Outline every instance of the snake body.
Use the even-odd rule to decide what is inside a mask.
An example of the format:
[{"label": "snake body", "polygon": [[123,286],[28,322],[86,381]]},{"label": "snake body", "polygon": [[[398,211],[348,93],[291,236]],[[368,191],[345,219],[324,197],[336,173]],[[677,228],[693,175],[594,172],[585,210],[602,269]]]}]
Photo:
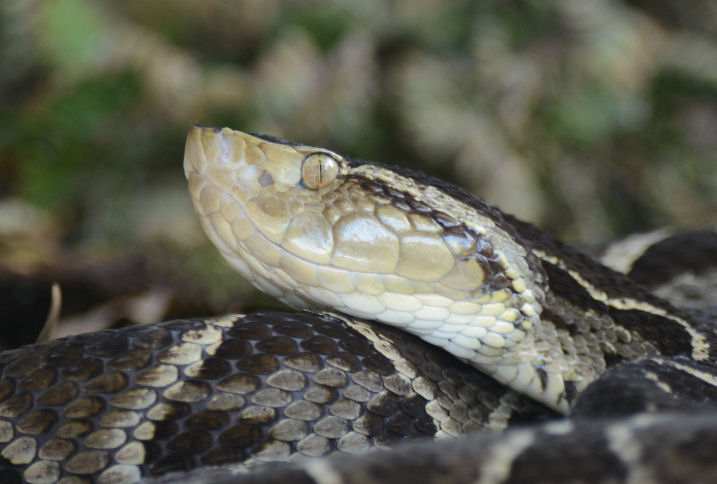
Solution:
[{"label": "snake body", "polygon": [[[0,482],[135,482],[146,476],[168,476],[157,482],[236,482],[235,472],[261,464],[385,447],[416,437],[439,439],[385,454],[314,461],[250,475],[249,482],[407,482],[411,480],[469,482],[540,482],[572,477],[583,482],[637,482],[715,474],[702,455],[684,451],[716,439],[712,405],[717,397],[717,372],[714,367],[715,335],[709,306],[678,309],[633,279],[665,290],[680,236],[651,240],[659,257],[617,263],[631,278],[564,244],[539,229],[503,213],[460,188],[422,174],[383,165],[350,160],[328,150],[230,130],[194,126],[187,140],[184,165],[195,209],[206,232],[228,262],[261,289],[295,307],[312,309],[294,314],[270,312],[170,322],[72,337],[0,353]],[[694,278],[717,268],[715,233],[692,234],[691,253],[706,254],[691,272]],[[699,412],[695,418],[643,412]],[[674,468],[665,474],[660,455],[669,456]],[[505,430],[521,422],[534,424],[530,429]],[[571,420],[536,425],[571,413]],[[442,440],[479,430],[477,437]]]},{"label": "snake body", "polygon": [[3,379],[0,388],[0,438],[6,474],[0,473],[0,482],[60,482],[64,478],[94,478],[99,482],[134,482],[141,477],[238,462],[247,467],[264,462],[384,447],[406,438],[456,436],[475,430],[501,431],[512,420],[555,417],[550,410],[521,397],[427,343],[394,330],[332,314],[267,312],[200,320],[185,320],[107,331],[63,339],[3,353],[0,362]]}]

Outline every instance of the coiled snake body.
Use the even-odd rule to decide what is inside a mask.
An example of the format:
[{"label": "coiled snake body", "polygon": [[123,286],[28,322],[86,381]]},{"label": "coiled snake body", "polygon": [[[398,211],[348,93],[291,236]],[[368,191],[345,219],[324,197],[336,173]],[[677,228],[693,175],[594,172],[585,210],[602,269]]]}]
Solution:
[{"label": "coiled snake body", "polygon": [[[530,461],[575,451],[582,436],[591,463],[565,467],[573,473],[544,472],[545,480],[573,476],[578,480],[631,480],[654,477],[658,466],[636,468],[645,461],[638,433],[668,436],[673,428],[707,427],[708,441],[717,435],[710,413],[717,390],[714,356],[715,332],[706,311],[677,309],[625,275],[615,272],[531,225],[504,214],[461,189],[418,173],[347,159],[335,153],[259,135],[194,126],[188,137],[184,163],[191,196],[203,228],[228,262],[261,289],[295,307],[343,313],[270,313],[181,321],[81,336],[0,354],[0,479],[34,482],[134,482],[145,476],[202,468],[181,477],[202,483],[227,478],[237,467],[388,446],[404,438],[457,436],[475,430],[498,433],[515,422],[538,422],[571,413],[572,418],[628,415],[648,411],[705,411],[702,419],[639,417],[604,425],[566,421],[497,436],[418,446],[387,457],[374,456],[337,463],[319,461],[262,475],[256,479],[371,480],[409,480],[416,476],[495,482],[540,479]],[[717,244],[713,233],[703,234],[700,250],[712,254]],[[468,455],[473,447],[482,450],[474,463]],[[541,457],[534,446],[545,442]],[[609,457],[620,461],[608,470]]]}]

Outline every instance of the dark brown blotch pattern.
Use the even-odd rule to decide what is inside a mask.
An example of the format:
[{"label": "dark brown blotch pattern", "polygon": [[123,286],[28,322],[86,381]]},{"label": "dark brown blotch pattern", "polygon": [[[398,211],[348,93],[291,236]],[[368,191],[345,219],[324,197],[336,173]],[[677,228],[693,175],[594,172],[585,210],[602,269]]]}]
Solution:
[{"label": "dark brown blotch pattern", "polygon": [[[25,478],[47,475],[49,481],[73,477],[134,480],[138,477],[245,460],[247,465],[272,460],[287,460],[291,455],[315,456],[344,451],[353,452],[407,438],[435,435],[438,431],[457,435],[487,423],[490,408],[506,390],[425,343],[397,332],[369,325],[393,350],[378,352],[371,342],[339,318],[311,313],[291,314],[267,312],[250,315],[231,323],[212,324],[194,319],[87,335],[35,346],[31,353],[17,350],[0,354],[0,438],[0,456]],[[397,370],[395,359],[399,358],[402,371]]]}]

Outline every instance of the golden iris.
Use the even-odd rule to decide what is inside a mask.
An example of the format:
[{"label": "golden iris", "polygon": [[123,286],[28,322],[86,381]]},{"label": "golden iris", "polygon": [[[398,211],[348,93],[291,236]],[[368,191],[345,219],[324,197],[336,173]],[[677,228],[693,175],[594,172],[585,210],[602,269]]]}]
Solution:
[{"label": "golden iris", "polygon": [[302,181],[308,188],[315,189],[319,189],[325,187],[335,179],[339,171],[339,166],[336,160],[332,157],[324,153],[315,153],[308,156],[304,161],[302,167]]}]

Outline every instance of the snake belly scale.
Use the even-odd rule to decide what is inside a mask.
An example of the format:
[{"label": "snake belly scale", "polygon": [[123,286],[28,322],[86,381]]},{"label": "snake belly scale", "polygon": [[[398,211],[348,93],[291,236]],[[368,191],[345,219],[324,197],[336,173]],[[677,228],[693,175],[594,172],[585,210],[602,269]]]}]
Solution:
[{"label": "snake belly scale", "polygon": [[613,363],[647,357],[683,355],[698,361],[710,358],[710,336],[672,306],[646,292],[623,275],[611,271],[531,225],[504,214],[461,189],[424,175],[383,165],[350,160],[327,150],[232,130],[194,126],[188,135],[184,164],[192,199],[204,230],[229,263],[256,286],[295,307],[330,307],[344,313],[396,326],[442,348],[518,392],[531,397],[560,412],[567,413],[576,396]]}]

